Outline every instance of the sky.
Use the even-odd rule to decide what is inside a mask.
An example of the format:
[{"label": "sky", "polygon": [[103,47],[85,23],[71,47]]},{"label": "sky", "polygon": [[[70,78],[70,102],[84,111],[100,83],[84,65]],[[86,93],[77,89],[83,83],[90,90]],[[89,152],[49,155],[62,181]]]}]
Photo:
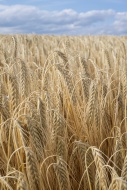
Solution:
[{"label": "sky", "polygon": [[62,0],[18,0],[0,0],[0,34],[39,34],[60,35],[127,35],[127,0]]}]

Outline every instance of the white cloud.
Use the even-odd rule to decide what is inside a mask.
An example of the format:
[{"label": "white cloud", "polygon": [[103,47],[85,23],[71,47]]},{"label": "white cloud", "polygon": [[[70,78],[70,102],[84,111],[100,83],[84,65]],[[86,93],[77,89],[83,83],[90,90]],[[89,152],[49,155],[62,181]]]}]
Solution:
[{"label": "white cloud", "polygon": [[59,11],[48,11],[42,10],[34,6],[17,5],[9,6],[0,5],[0,33],[27,33],[50,34],[59,34],[76,35],[81,34],[79,35],[92,34],[107,34],[122,35],[127,34],[127,12],[116,12],[113,10],[91,10],[93,11],[83,12],[79,13],[75,11],[70,9]]}]

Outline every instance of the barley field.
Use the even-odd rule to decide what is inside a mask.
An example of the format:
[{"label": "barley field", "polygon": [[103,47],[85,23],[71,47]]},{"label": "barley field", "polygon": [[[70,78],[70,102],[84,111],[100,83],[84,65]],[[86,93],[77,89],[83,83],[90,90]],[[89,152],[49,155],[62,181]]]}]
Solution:
[{"label": "barley field", "polygon": [[103,36],[59,36],[37,35],[0,35],[0,189],[3,190],[122,190],[127,189],[127,37]]}]

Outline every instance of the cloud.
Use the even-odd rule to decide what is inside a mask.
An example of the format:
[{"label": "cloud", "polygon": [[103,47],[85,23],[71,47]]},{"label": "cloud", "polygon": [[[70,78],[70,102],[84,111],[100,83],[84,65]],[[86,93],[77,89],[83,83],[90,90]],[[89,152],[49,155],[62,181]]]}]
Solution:
[{"label": "cloud", "polygon": [[80,13],[75,11],[71,9],[67,9],[60,11],[48,11],[37,8],[39,7],[34,6],[16,5],[10,6],[0,5],[0,33],[12,34],[13,33],[26,33],[49,34],[60,34],[73,35],[77,35],[96,34],[94,35],[100,34],[123,35],[127,34],[127,12],[117,12],[113,10],[94,10],[86,12],[82,12]]}]

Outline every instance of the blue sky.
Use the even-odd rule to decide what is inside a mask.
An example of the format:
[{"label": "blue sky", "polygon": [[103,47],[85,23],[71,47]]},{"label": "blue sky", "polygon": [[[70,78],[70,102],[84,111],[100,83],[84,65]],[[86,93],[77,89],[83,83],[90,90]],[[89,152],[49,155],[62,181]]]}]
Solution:
[{"label": "blue sky", "polygon": [[19,33],[29,33],[44,34],[67,35],[123,35],[127,35],[127,0],[66,0],[62,1],[58,0],[19,0],[21,1],[15,0],[0,0],[0,33],[8,34]]}]

